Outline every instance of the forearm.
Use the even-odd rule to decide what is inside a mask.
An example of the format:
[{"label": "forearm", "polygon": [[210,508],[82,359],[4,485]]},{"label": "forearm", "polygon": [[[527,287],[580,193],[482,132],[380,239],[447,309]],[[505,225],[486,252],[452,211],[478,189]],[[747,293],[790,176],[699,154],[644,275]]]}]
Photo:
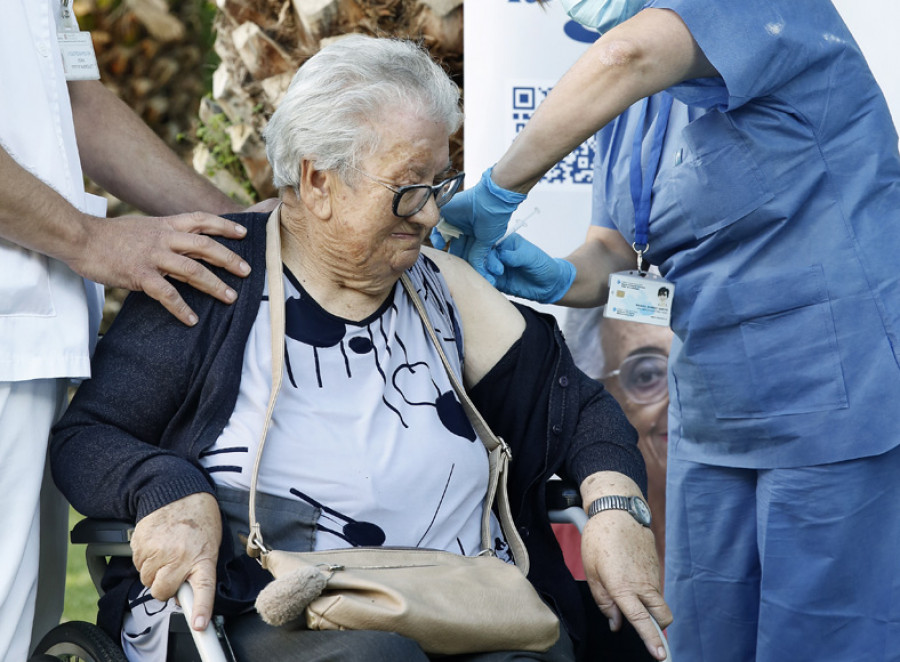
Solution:
[{"label": "forearm", "polygon": [[88,224],[98,220],[81,212],[54,190],[17,164],[4,149],[0,148],[0,181],[4,182],[0,196],[0,237],[22,247],[68,262],[86,242]]},{"label": "forearm", "polygon": [[581,483],[580,488],[583,506],[586,510],[592,502],[603,496],[617,495],[626,496],[643,496],[639,485],[626,475],[612,471],[601,471],[590,475]]},{"label": "forearm", "polygon": [[193,211],[202,211],[219,214],[241,211],[241,207],[186,164],[124,103],[98,81],[80,81],[68,83],[80,156],[85,174],[106,190],[148,214],[164,216]]},{"label": "forearm", "polygon": [[546,171],[572,150],[623,112],[634,102],[686,79],[715,74],[681,19],[669,10],[648,9],[605,34],[597,40],[558,82],[493,170],[492,179],[498,186],[511,191],[528,192],[540,179]]},{"label": "forearm", "polygon": [[618,232],[610,229],[593,226],[589,229],[585,242],[565,259],[575,264],[576,272],[575,280],[570,288],[556,304],[571,307],[594,307],[604,305],[608,299],[609,291],[609,277],[611,273],[636,268],[636,254]]}]

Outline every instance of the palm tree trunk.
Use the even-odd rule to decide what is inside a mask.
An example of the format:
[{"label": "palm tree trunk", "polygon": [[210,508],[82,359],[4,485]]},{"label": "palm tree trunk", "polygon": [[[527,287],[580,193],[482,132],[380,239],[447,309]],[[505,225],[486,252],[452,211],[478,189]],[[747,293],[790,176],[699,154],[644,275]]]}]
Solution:
[{"label": "palm tree trunk", "polygon": [[[383,36],[400,36],[421,41],[462,88],[462,0],[217,0],[216,35],[215,49],[222,61],[213,77],[213,94],[201,106],[200,115],[202,123],[224,125],[231,148],[240,161],[254,190],[260,198],[275,195],[260,132],[284,93],[296,69],[329,38],[352,32]],[[201,147],[195,155],[195,167],[212,174],[220,165],[210,149]],[[462,163],[462,135],[454,137],[451,153],[457,167]]]}]

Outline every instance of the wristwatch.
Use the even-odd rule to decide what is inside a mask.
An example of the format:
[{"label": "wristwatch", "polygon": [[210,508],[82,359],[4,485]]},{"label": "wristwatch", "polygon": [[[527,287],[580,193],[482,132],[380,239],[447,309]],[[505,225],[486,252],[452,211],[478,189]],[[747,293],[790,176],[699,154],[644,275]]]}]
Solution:
[{"label": "wristwatch", "polygon": [[595,500],[589,505],[588,516],[592,517],[600,512],[613,509],[624,510],[630,513],[635,520],[644,526],[649,527],[651,522],[651,514],[648,504],[639,496],[604,496]]}]

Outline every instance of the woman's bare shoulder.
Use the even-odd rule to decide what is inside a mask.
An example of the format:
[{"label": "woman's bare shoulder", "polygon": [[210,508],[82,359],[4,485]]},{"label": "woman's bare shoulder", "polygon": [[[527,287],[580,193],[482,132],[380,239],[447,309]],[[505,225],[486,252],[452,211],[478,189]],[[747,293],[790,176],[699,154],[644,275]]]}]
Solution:
[{"label": "woman's bare shoulder", "polygon": [[460,315],[466,342],[466,380],[469,385],[476,383],[503,355],[522,334],[525,328],[525,321],[518,309],[465,261],[455,256],[430,248],[422,248],[423,255],[433,261],[443,275]]}]

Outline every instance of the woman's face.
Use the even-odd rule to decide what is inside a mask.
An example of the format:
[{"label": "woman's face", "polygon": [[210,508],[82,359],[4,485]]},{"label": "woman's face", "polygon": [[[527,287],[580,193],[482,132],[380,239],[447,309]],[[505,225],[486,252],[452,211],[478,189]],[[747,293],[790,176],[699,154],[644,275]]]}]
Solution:
[{"label": "woman's face", "polygon": [[[328,245],[340,247],[341,258],[350,268],[375,275],[398,274],[412,266],[418,257],[422,244],[439,220],[439,214],[433,196],[415,216],[399,218],[391,211],[394,193],[378,182],[350,170],[352,186],[337,180],[332,192],[332,216],[325,231],[331,235]],[[357,167],[364,173],[396,188],[406,185],[421,184],[432,185],[446,178],[449,168],[449,137],[444,124],[399,111],[375,125],[374,130],[380,139],[376,152],[362,160]]]},{"label": "woman's face", "polygon": [[[654,355],[668,358],[672,339],[672,331],[666,327],[605,318],[602,324],[601,342],[605,359],[607,373],[621,368],[627,358],[639,355]],[[604,384],[620,404],[630,422],[638,431],[641,445],[646,457],[648,452],[658,456],[656,460],[664,463],[668,437],[667,418],[668,390],[662,391],[659,401],[643,404],[634,399],[647,399],[629,392],[625,387],[626,377],[621,374],[604,380]],[[660,375],[660,366],[651,359],[631,361],[638,371],[633,381],[638,386],[638,393],[648,388],[651,381]],[[646,462],[650,467],[652,456]],[[664,369],[661,375],[665,379]]]}]

